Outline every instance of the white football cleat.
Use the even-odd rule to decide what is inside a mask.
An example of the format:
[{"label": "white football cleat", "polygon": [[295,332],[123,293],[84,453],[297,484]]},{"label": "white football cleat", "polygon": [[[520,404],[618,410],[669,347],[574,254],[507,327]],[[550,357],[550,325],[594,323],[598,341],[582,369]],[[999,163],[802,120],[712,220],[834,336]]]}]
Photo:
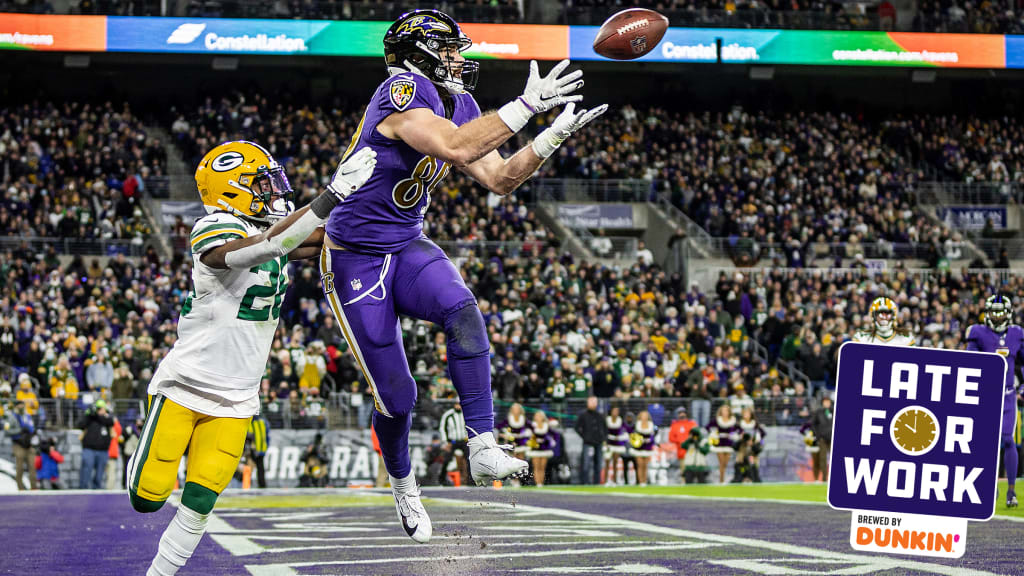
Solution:
[{"label": "white football cleat", "polygon": [[420,499],[420,491],[418,487],[404,493],[392,487],[399,519],[408,536],[418,543],[428,543],[432,534],[432,527],[430,519],[425,510]]},{"label": "white football cleat", "polygon": [[528,472],[530,466],[527,462],[508,455],[504,450],[512,450],[512,445],[498,445],[494,439],[492,431],[477,435],[468,441],[468,445],[470,452],[470,466],[474,482],[479,486],[485,486],[496,480],[501,480],[511,477],[524,477]]}]

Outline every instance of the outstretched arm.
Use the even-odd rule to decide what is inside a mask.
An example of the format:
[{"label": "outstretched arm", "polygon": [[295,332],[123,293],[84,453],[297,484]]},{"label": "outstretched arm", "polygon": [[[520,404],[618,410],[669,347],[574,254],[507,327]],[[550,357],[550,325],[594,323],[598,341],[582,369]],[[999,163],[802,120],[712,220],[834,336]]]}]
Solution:
[{"label": "outstretched arm", "polygon": [[506,160],[497,151],[493,151],[472,164],[460,168],[489,190],[499,195],[507,195],[516,189],[535,172],[540,166],[569,136],[606,111],[608,106],[603,104],[592,110],[583,109],[575,112],[575,104],[570,103],[556,119],[549,128],[544,131],[529,145],[524,147]]},{"label": "outstretched arm", "polygon": [[577,70],[564,76],[560,75],[571,63],[564,59],[544,77],[540,77],[536,61],[531,61],[529,78],[524,93],[494,113],[485,114],[461,126],[435,114],[431,109],[419,107],[391,114],[377,125],[377,131],[384,137],[403,141],[419,152],[462,168],[480,159],[497,148],[525,126],[533,115],[565,104],[579,101],[583,96],[571,94],[583,86],[582,71]]},{"label": "outstretched arm", "polygon": [[209,250],[201,255],[200,260],[208,266],[218,269],[243,269],[253,267],[285,255],[300,247],[329,216],[334,207],[368,180],[376,164],[376,152],[366,146],[340,164],[326,190],[307,206],[289,215],[261,234],[251,237],[231,241]]}]

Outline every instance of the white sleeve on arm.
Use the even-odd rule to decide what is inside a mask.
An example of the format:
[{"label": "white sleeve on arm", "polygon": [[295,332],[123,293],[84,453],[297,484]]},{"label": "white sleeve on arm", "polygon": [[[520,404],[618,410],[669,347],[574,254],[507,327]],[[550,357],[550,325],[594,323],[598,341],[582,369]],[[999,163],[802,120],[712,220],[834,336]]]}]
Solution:
[{"label": "white sleeve on arm", "polygon": [[258,243],[229,252],[225,256],[225,263],[229,268],[236,269],[250,268],[280,257],[290,252],[296,248],[314,232],[326,220],[319,217],[312,211],[308,211],[288,227],[278,234]]}]

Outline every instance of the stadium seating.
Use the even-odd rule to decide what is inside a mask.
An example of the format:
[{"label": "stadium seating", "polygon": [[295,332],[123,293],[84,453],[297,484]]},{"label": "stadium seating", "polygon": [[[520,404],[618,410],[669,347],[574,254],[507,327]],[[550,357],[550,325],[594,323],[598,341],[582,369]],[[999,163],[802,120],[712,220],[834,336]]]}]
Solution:
[{"label": "stadium seating", "polygon": [[110,255],[121,251],[141,256],[141,248],[151,231],[140,200],[143,191],[161,183],[166,164],[166,154],[159,139],[148,136],[141,122],[127,106],[115,106],[109,102],[101,106],[73,103],[57,106],[50,104],[0,109],[0,187],[3,191],[0,203],[0,228],[4,246],[25,244],[36,250],[46,250],[51,247],[58,253],[80,253]]},{"label": "stadium seating", "polygon": [[[978,316],[980,298],[998,286],[1021,293],[1024,285],[1010,278],[953,272],[821,270],[809,266],[852,255],[859,247],[889,242],[892,258],[902,258],[901,245],[925,246],[936,255],[959,236],[917,210],[906,190],[924,177],[954,181],[1020,179],[1019,155],[1004,140],[1020,129],[1013,120],[928,117],[946,129],[941,140],[921,139],[924,117],[885,123],[832,114],[681,113],[627,107],[596,125],[587,138],[570,141],[542,171],[545,178],[646,178],[714,236],[769,245],[793,243],[807,256],[779,258],[786,271],[724,271],[713,292],[682,284],[681,276],[638,263],[618,268],[572,258],[524,200],[489,195],[464,176],[454,174],[434,192],[427,233],[446,248],[481,302],[493,343],[492,375],[497,399],[563,408],[595,390],[586,386],[562,399],[551,383],[613,371],[618,390],[602,392],[621,399],[661,399],[668,407],[706,397],[722,403],[741,393],[755,398],[763,419],[790,423],[804,407],[792,402],[830,384],[836,347],[863,324],[866,305],[875,295],[888,294],[904,307],[905,324],[932,346],[959,347],[962,330]],[[74,407],[96,397],[144,398],[142,386],[175,337],[174,322],[188,289],[192,262],[179,253],[173,260],[113,258],[105,266],[79,258],[61,267],[54,253],[40,260],[25,246],[9,250],[0,313],[10,337],[0,353],[12,385],[21,371],[32,376],[51,424],[68,420],[50,397],[64,355],[81,391]],[[146,138],[137,119],[108,105],[99,111],[70,104],[65,112],[32,107],[4,112],[6,157],[15,161],[11,185],[24,187],[0,212],[23,226],[49,221],[21,208],[29,191],[50,202],[36,182],[109,188],[121,203],[129,196],[116,187],[135,166],[165,167],[159,144]],[[352,397],[369,393],[320,296],[318,273],[313,263],[297,263],[264,384],[272,424],[321,427],[333,418],[357,419]],[[276,105],[265,96],[208,101],[172,114],[167,126],[188,166],[212,143],[238,137],[260,140],[287,166],[301,205],[313,197],[331,172],[359,118],[354,111]],[[443,404],[454,392],[446,377],[444,339],[438,327],[405,320],[406,347],[426,406]],[[75,164],[33,133],[17,136],[23,118],[33,118],[35,132],[64,128],[72,139],[92,138],[112,149]],[[105,351],[117,382],[92,383],[86,373]],[[90,224],[118,205],[90,202]],[[105,177],[92,179],[86,166],[97,165]],[[14,155],[21,147],[35,151],[33,155]]]}]

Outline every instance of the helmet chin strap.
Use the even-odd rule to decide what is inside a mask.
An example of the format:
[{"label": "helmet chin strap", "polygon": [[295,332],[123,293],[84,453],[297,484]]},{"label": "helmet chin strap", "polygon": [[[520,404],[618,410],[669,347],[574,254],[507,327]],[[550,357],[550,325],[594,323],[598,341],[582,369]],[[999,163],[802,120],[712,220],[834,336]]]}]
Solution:
[{"label": "helmet chin strap", "polygon": [[894,332],[893,323],[890,321],[889,325],[884,327],[880,326],[877,322],[875,323],[876,333],[881,336],[887,338],[891,336]]},{"label": "helmet chin strap", "polygon": [[[412,73],[417,74],[426,78],[431,79],[408,60],[403,60],[404,67],[389,66],[388,69],[389,76],[393,76],[405,73]],[[441,83],[451,94],[460,94],[465,93],[465,89],[463,83],[450,80],[446,80]]]}]

